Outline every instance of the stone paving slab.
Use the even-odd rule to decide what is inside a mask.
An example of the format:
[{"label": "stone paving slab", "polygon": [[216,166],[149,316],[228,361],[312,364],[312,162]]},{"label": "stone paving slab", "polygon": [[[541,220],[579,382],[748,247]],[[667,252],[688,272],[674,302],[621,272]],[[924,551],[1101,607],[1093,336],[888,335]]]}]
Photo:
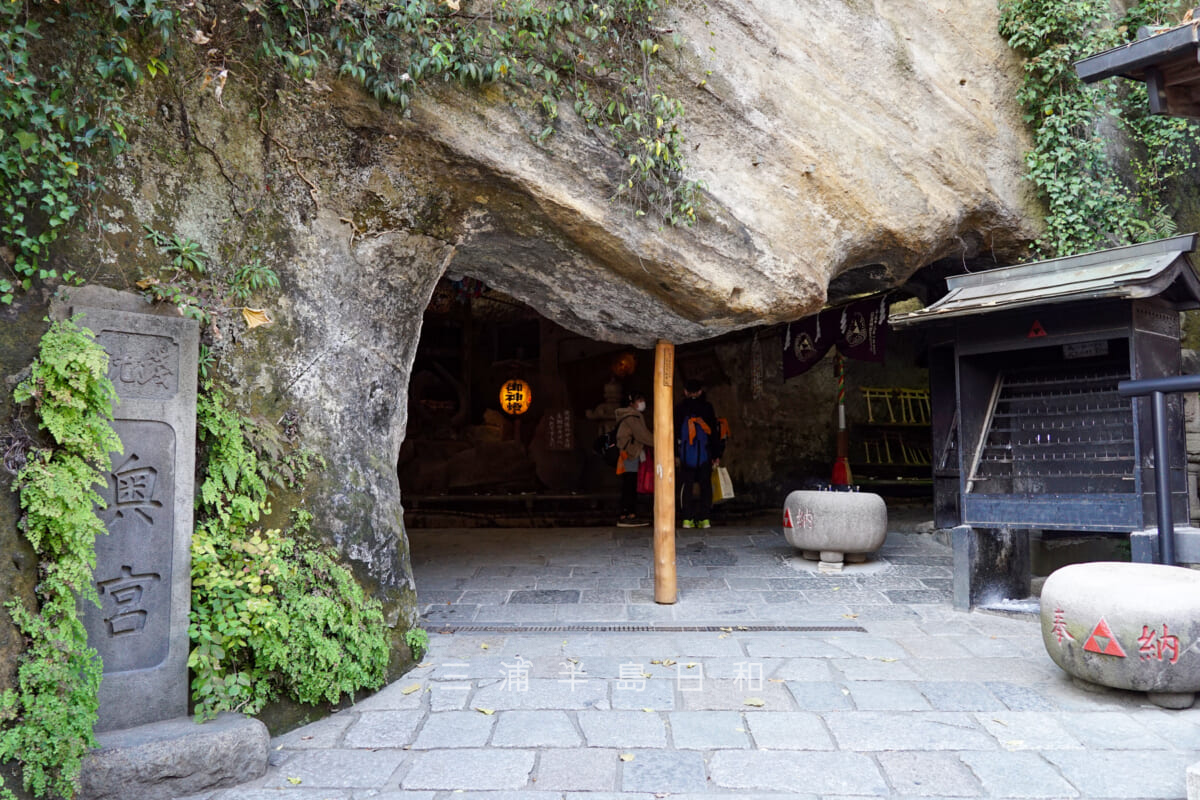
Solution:
[{"label": "stone paving slab", "polygon": [[429,714],[412,747],[415,750],[484,747],[489,740],[496,720],[494,716],[475,711],[446,711]]},{"label": "stone paving slab", "polygon": [[549,750],[541,753],[536,778],[538,790],[567,790],[592,792],[615,791],[620,761],[616,750],[590,748]]},{"label": "stone paving slab", "polygon": [[981,728],[972,716],[965,713],[941,712],[918,712],[902,714],[882,712],[858,712],[851,714],[829,713],[823,715],[840,749],[856,751],[925,750],[993,750],[998,748],[996,741]]},{"label": "stone paving slab", "polygon": [[692,711],[690,712],[675,712],[668,715],[668,724],[673,745],[676,749],[699,750],[732,749],[749,749],[751,745],[747,724],[740,713],[733,711]]},{"label": "stone paving slab", "polygon": [[640,711],[610,711],[608,712],[581,712],[577,714],[577,719],[589,747],[665,747],[667,742],[666,721],[659,714]]},{"label": "stone paving slab", "polygon": [[962,680],[956,681],[918,682],[914,685],[925,697],[933,709],[939,711],[999,711],[1006,710],[1006,706],[989,691],[986,685]]},{"label": "stone paving slab", "polygon": [[856,709],[867,711],[926,711],[933,710],[925,695],[912,682],[900,680],[882,680],[880,681],[857,681],[843,683],[844,688],[849,689],[849,697]]},{"label": "stone paving slab", "polygon": [[1047,712],[987,712],[974,715],[981,726],[998,741],[1003,748],[1009,750],[1082,750],[1085,746],[1067,730],[1060,721],[1058,714]]},{"label": "stone paving slab", "polygon": [[795,753],[759,751],[718,751],[713,755],[709,765],[709,772],[713,783],[718,787],[736,790],[779,791],[786,792],[797,787],[823,794],[850,794],[872,796],[887,796],[890,790],[873,760],[862,754],[851,752],[817,752],[805,753],[803,758],[798,758]]},{"label": "stone paving slab", "polygon": [[1086,797],[1139,798],[1180,798],[1186,796],[1186,771],[1189,765],[1200,760],[1194,752],[1188,755],[1160,752],[1108,751],[1098,758],[1095,753],[1059,751],[1045,753],[1044,758],[1059,769],[1062,775]]},{"label": "stone paving slab", "polygon": [[624,791],[639,792],[672,793],[706,791],[708,779],[703,758],[699,753],[670,750],[635,750],[623,755],[631,756],[630,760],[622,762],[621,787]]},{"label": "stone paving slab", "polygon": [[413,762],[400,783],[404,789],[427,789],[453,791],[461,789],[488,790],[519,789],[526,786],[535,763],[536,751],[530,750],[513,751],[490,749],[473,749],[475,750],[431,751],[413,754]]},{"label": "stone paving slab", "polygon": [[948,796],[977,797],[984,793],[978,778],[963,762],[956,753],[898,751],[881,753],[877,758],[887,780],[895,792],[917,796],[944,797]]},{"label": "stone paving slab", "polygon": [[346,748],[359,749],[403,748],[411,742],[425,715],[423,710],[409,710],[393,711],[363,711],[357,720],[350,725],[342,738],[342,746]]},{"label": "stone paving slab", "polygon": [[850,690],[840,683],[834,682],[800,682],[788,681],[786,685],[794,700],[796,709],[811,711],[832,711],[849,710],[854,707],[850,696]]},{"label": "stone paving slab", "polygon": [[[188,800],[640,800],[736,797],[740,800],[865,800],[869,798],[1177,798],[1185,796],[1187,766],[1200,761],[1200,708],[1171,712],[1149,705],[1142,694],[1077,686],[1045,656],[1037,620],[955,611],[945,597],[949,550],[926,535],[890,535],[873,573],[826,576],[802,571],[776,529],[719,529],[678,539],[689,560],[679,604],[666,606],[653,603],[648,534],[611,531],[488,531],[479,551],[455,566],[433,557],[438,547],[414,541],[414,570],[433,636],[422,666],[343,712],[275,739],[267,776],[250,784],[197,796]],[[602,624],[712,624],[713,631],[589,632],[570,628],[592,620]],[[527,633],[502,630],[437,634],[440,625],[562,625],[562,631]],[[817,631],[751,631],[752,623],[818,627]],[[555,602],[510,602],[517,592]]]},{"label": "stone paving slab", "polygon": [[834,750],[836,747],[821,717],[814,712],[794,712],[781,711],[763,714],[746,714],[745,721],[757,750],[796,750],[811,751]]},{"label": "stone paving slab", "polygon": [[960,758],[978,777],[985,791],[991,796],[1021,798],[1067,798],[1080,796],[1078,790],[1061,776],[1059,772],[1038,753],[1001,751],[997,752],[963,753]]},{"label": "stone paving slab", "polygon": [[367,750],[330,749],[318,751],[303,751],[294,754],[279,767],[268,771],[267,777],[261,780],[262,788],[286,789],[294,786],[306,788],[382,788],[407,759],[409,754],[401,750]]},{"label": "stone paving slab", "polygon": [[584,743],[567,711],[557,710],[543,711],[509,711],[500,713],[491,740],[492,747],[543,748],[578,747]]}]

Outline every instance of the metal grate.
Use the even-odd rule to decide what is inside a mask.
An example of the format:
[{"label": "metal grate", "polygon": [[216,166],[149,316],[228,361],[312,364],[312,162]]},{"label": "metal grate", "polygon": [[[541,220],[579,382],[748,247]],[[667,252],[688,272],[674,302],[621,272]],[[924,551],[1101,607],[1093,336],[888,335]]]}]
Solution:
[{"label": "metal grate", "polygon": [[442,634],[469,633],[549,633],[580,632],[733,632],[846,632],[867,633],[866,629],[860,626],[848,625],[812,625],[800,626],[778,625],[739,625],[735,626],[705,625],[686,626],[605,624],[590,625],[563,625],[537,626],[515,625],[471,625],[438,627],[434,632]]},{"label": "metal grate", "polygon": [[998,375],[986,434],[967,491],[982,494],[1128,493],[1134,491],[1134,437],[1131,400],[1117,395],[1117,383],[1129,377],[1128,370],[1110,364],[1100,370],[1074,371],[1063,365],[1047,368],[1015,370]]}]

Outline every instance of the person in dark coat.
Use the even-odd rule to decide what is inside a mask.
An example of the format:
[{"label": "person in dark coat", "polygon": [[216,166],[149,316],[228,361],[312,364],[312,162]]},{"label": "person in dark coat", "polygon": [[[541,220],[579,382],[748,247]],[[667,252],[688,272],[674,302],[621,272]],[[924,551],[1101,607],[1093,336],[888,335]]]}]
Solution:
[{"label": "person in dark coat", "polygon": [[[684,382],[684,398],[674,409],[677,451],[679,465],[676,476],[679,494],[678,504],[684,528],[709,528],[712,503],[711,473],[714,466],[719,465],[725,445],[713,405],[705,398],[703,384],[695,379]],[[698,439],[703,441],[703,446],[698,444]]]}]

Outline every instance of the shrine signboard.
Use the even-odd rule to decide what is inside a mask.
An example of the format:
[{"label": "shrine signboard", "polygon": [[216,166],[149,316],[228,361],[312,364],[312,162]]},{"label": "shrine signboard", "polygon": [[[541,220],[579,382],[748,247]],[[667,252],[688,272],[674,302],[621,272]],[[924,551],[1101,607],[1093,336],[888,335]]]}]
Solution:
[{"label": "shrine signboard", "polygon": [[190,605],[190,544],[192,524],[198,325],[190,320],[75,305],[80,324],[93,332],[110,357],[109,375],[119,396],[113,426],[123,445],[123,453],[113,453],[106,486],[99,491],[108,506],[100,512],[109,534],[97,538],[94,583],[101,605],[83,602],[81,611],[89,641],[103,659],[98,731],[124,728],[187,715],[188,612]]}]

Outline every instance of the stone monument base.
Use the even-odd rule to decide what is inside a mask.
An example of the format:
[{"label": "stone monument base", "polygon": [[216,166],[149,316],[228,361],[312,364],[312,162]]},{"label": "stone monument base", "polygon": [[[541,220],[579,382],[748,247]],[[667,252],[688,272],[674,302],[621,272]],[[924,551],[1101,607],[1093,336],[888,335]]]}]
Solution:
[{"label": "stone monument base", "polygon": [[222,713],[216,719],[200,724],[187,717],[97,734],[98,746],[84,760],[77,800],[166,800],[239,784],[259,777],[266,772],[269,747],[269,736],[266,726],[256,719],[233,713]]}]

